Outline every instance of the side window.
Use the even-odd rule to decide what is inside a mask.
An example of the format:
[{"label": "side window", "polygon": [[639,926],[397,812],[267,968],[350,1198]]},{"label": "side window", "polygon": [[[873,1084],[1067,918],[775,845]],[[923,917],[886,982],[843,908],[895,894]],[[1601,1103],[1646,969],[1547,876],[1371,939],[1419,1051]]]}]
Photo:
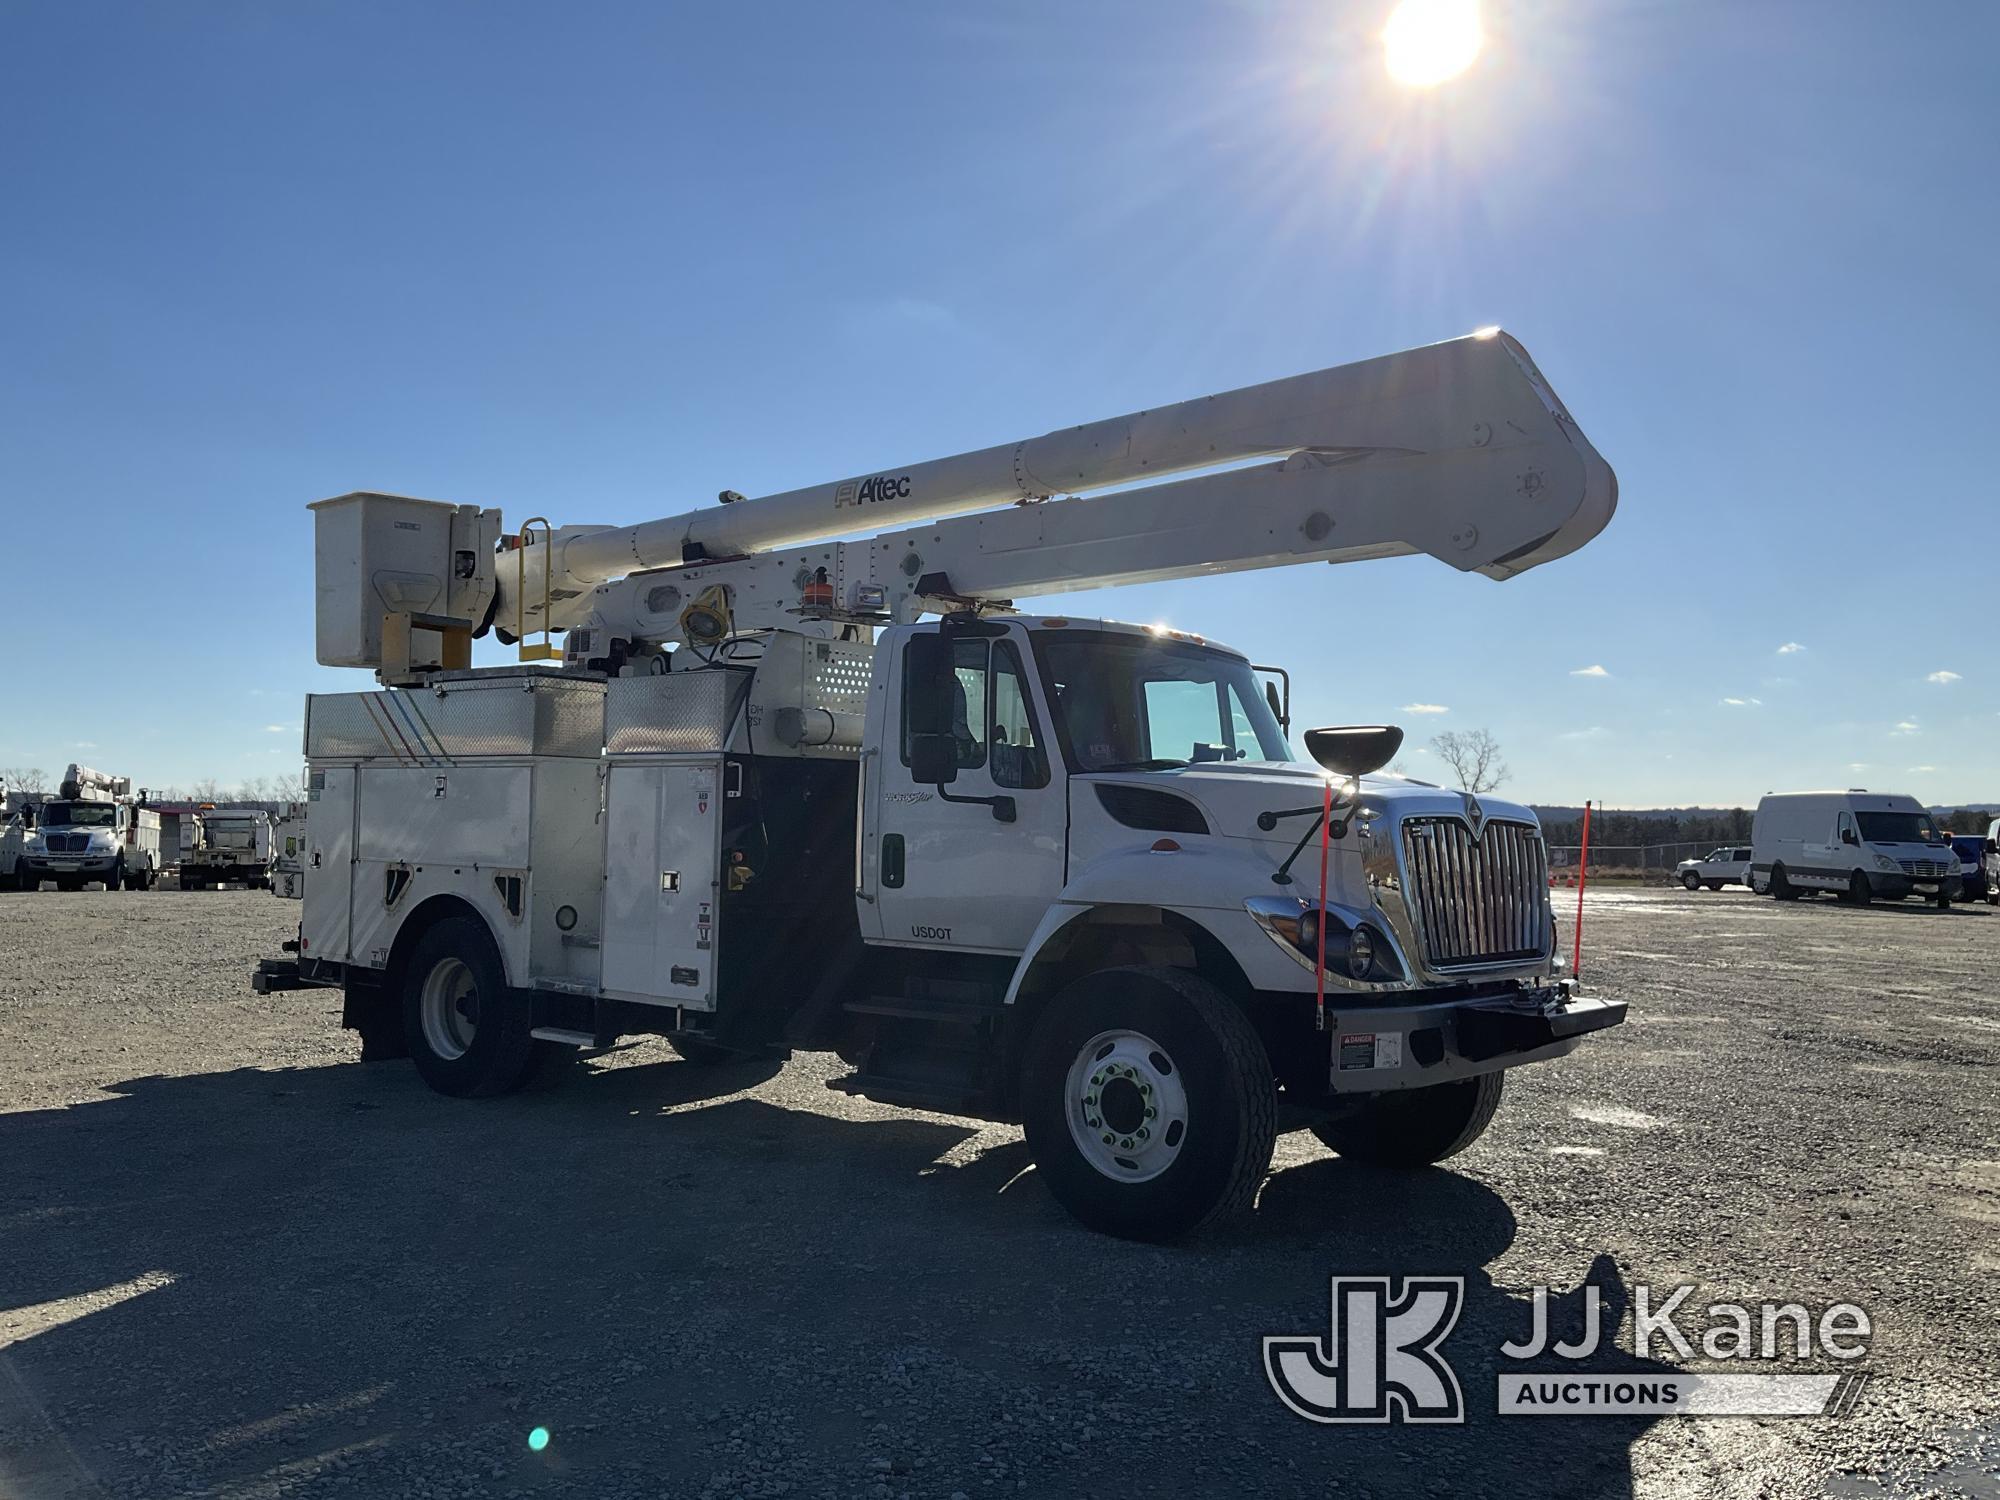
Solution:
[{"label": "side window", "polygon": [[[985,709],[987,701],[987,641],[979,639],[961,639],[954,645],[954,686],[951,716],[952,731],[957,749],[957,764],[961,770],[977,768],[986,764]],[[906,653],[905,664],[901,753],[904,764],[909,764],[908,674]]]},{"label": "side window", "polygon": [[992,697],[989,734],[992,778],[996,786],[1018,789],[1038,788],[1049,784],[1050,772],[1046,750],[1036,732],[1026,676],[1014,643],[1004,640],[993,648],[991,677]]}]

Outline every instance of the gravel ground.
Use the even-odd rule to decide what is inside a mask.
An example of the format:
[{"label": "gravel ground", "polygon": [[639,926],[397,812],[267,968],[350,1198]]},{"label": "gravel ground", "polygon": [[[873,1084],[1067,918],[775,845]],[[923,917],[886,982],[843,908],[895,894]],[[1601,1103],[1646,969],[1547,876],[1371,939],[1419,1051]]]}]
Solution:
[{"label": "gravel ground", "polygon": [[[262,893],[0,895],[0,1496],[916,1496],[1142,1494],[1847,1496],[1999,1493],[2000,1273],[2000,913],[1778,904],[1741,893],[1623,892],[1590,898],[1586,974],[1634,1006],[1631,1022],[1564,1061],[1515,1074],[1495,1126],[1450,1168],[1398,1175],[1351,1166],[1294,1133],[1248,1222],[1176,1249],[1129,1246],[1074,1227],[1039,1186],[1015,1131],[879,1107],[825,1090],[835,1060],[804,1054],[783,1068],[698,1069],[651,1041],[550,1075],[512,1099],[461,1103],[429,1094],[406,1063],[360,1066],[330,991],[256,998],[246,984],[254,958],[274,953],[297,909]],[[1530,1287],[1551,1284],[1567,1329],[1586,1279],[1612,1289],[1697,1283],[1695,1299],[1857,1300],[1875,1315],[1872,1381],[1852,1419],[1500,1419],[1493,1410],[1497,1344],[1527,1331]],[[1329,1274],[1463,1275],[1468,1305],[1446,1348],[1469,1398],[1466,1427],[1315,1427],[1283,1411],[1260,1373],[1260,1335],[1325,1332]]]}]

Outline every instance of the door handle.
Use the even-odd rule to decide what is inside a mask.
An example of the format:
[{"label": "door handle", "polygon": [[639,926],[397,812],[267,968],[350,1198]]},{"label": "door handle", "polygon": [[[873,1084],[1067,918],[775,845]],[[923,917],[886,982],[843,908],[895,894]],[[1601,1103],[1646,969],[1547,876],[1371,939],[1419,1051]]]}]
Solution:
[{"label": "door handle", "polygon": [[881,848],[880,869],[880,880],[883,888],[898,889],[903,888],[905,877],[905,837],[897,832],[883,835]]}]

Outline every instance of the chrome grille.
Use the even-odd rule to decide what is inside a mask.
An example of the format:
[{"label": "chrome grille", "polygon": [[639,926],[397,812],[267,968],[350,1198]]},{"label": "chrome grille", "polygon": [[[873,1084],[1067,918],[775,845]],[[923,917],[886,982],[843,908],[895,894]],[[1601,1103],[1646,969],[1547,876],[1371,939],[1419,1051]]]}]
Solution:
[{"label": "chrome grille", "polygon": [[1407,904],[1421,938],[1427,963],[1435,969],[1487,966],[1539,958],[1549,950],[1548,883],[1544,848],[1538,829],[1529,824],[1497,821],[1486,823],[1478,840],[1461,820],[1447,816],[1406,819],[1401,828]]},{"label": "chrome grille", "polygon": [[1954,867],[1944,862],[1914,859],[1904,859],[1900,861],[1905,872],[1913,877],[1919,878],[1940,879],[1952,872]]}]

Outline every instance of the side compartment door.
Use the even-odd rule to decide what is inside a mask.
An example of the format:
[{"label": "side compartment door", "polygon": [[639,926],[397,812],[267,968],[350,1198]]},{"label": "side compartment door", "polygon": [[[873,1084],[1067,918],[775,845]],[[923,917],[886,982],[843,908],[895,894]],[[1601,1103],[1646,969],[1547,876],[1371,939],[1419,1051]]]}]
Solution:
[{"label": "side compartment door", "polygon": [[720,759],[614,762],[606,773],[606,863],[601,989],[616,998],[678,1005],[697,1010],[715,1009],[715,953],[718,939],[722,766]]},{"label": "side compartment door", "polygon": [[344,962],[350,958],[356,771],[352,766],[310,771],[304,857],[304,899],[302,913],[302,957]]}]

